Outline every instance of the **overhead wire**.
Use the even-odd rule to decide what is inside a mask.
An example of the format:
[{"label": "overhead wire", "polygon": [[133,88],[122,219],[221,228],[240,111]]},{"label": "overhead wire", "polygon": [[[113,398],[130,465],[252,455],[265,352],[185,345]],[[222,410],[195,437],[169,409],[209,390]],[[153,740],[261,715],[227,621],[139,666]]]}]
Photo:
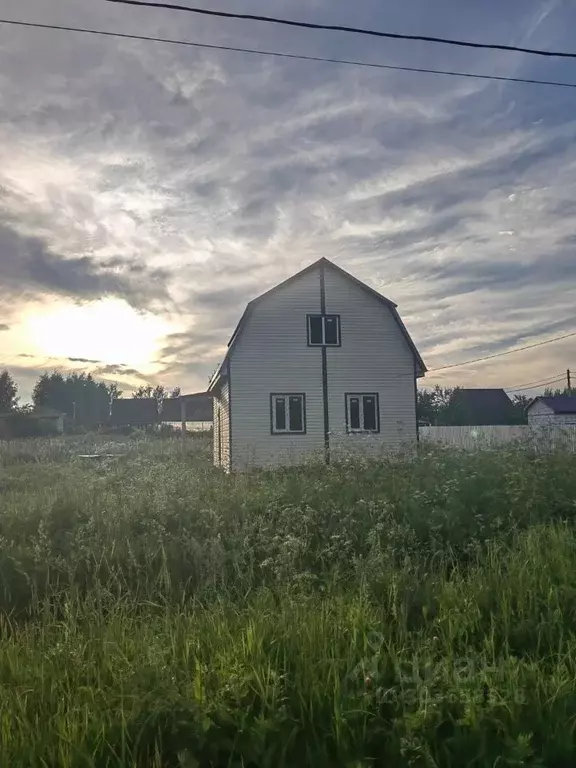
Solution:
[{"label": "overhead wire", "polygon": [[333,58],[266,50],[255,49],[237,46],[221,45],[153,36],[98,30],[91,28],[23,21],[0,18],[0,23],[20,27],[71,32],[129,40],[151,42],[202,49],[225,51],[285,59],[327,63],[373,69],[456,77],[480,80],[576,89],[576,83],[549,80],[491,75],[458,71],[394,65],[350,59]]},{"label": "overhead wire", "polygon": [[539,384],[517,388],[512,389],[504,387],[504,389],[513,394],[520,392],[526,391],[552,385],[553,384],[560,383],[565,381],[565,377],[563,375],[562,377],[546,381]]},{"label": "overhead wire", "polygon": [[253,21],[278,25],[317,30],[342,32],[374,37],[407,41],[414,41],[477,49],[497,50],[549,57],[576,59],[576,53],[559,51],[528,48],[503,44],[483,43],[466,40],[420,35],[386,32],[373,29],[352,27],[348,26],[300,21],[277,17],[215,10],[162,2],[150,2],[146,0],[105,0],[111,3],[140,7],[179,11],[219,18]]},{"label": "overhead wire", "polygon": [[552,377],[554,379],[565,376],[564,370],[556,374],[550,375],[546,378],[528,382],[512,386],[504,387],[504,389],[512,391],[533,385],[536,386],[547,383]]},{"label": "overhead wire", "polygon": [[433,373],[455,368],[496,358],[538,347],[573,337],[576,337],[576,331],[543,341],[534,343],[521,347],[468,360],[444,366],[430,370],[429,373]]}]

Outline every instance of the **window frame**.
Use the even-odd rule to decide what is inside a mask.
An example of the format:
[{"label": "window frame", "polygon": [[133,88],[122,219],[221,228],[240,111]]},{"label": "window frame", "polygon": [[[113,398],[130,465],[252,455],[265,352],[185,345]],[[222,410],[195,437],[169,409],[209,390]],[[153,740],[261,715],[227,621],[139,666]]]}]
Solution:
[{"label": "window frame", "polygon": [[[341,318],[340,314],[328,313],[307,313],[306,318],[307,346],[319,348],[324,347],[341,347]],[[325,340],[326,338],[326,318],[336,318],[337,322],[337,343],[331,344],[333,343],[327,344]],[[322,318],[322,343],[313,343],[311,340],[311,326],[310,322],[311,318]]]},{"label": "window frame", "polygon": [[[348,434],[380,434],[380,415],[379,392],[346,392],[344,396],[346,432]],[[370,397],[374,398],[375,403],[376,425],[376,429],[364,429],[364,405],[363,398]],[[353,429],[350,424],[350,398],[359,398],[360,402],[360,415],[361,427],[358,429]]]},{"label": "window frame", "polygon": [[[270,434],[275,436],[288,435],[305,435],[307,430],[306,409],[306,394],[301,392],[275,392],[270,394]],[[290,430],[290,424],[289,401],[290,397],[296,397],[300,398],[302,405],[302,430]],[[287,428],[286,430],[276,430],[276,398],[283,398],[286,404],[285,408]]]}]

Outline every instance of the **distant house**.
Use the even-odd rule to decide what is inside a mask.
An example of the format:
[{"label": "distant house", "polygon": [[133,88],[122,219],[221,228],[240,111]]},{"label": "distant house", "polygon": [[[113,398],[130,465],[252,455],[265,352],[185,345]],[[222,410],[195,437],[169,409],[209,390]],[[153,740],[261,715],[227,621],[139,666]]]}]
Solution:
[{"label": "distant house", "polygon": [[[176,398],[168,398],[163,401],[160,417],[162,422],[176,422],[181,423],[183,420],[188,423],[211,423],[213,418],[213,410],[212,395],[204,392],[187,395],[182,395]],[[182,405],[184,405],[184,413],[182,413]]]},{"label": "distant house", "polygon": [[416,381],[427,370],[393,302],[326,259],[322,258],[249,303],[230,341],[225,359],[211,380],[208,391],[214,398],[214,464],[228,470],[256,466],[273,466],[302,462],[315,455],[329,462],[333,452],[357,450],[379,452],[417,441]]},{"label": "distant house", "polygon": [[561,395],[559,396],[540,396],[533,399],[526,408],[528,419],[528,424],[532,426],[554,425],[561,426],[576,425],[576,396]]},{"label": "distant house", "polygon": [[0,414],[0,439],[9,439],[13,437],[23,437],[43,435],[58,435],[64,432],[65,414],[50,408],[41,406],[33,409],[27,409],[23,412],[17,411],[12,411]]},{"label": "distant house", "polygon": [[112,400],[110,421],[112,425],[117,426],[146,427],[157,424],[159,420],[158,405],[156,399],[152,398],[129,398]]},{"label": "distant house", "polygon": [[458,426],[509,425],[517,422],[517,415],[513,403],[503,389],[471,389],[463,388],[454,390],[450,404],[451,418],[451,425]]}]

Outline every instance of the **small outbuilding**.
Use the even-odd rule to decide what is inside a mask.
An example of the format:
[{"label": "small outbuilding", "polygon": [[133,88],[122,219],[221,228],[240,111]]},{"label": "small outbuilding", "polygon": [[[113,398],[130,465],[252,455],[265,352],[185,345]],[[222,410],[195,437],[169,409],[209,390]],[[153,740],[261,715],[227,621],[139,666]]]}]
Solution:
[{"label": "small outbuilding", "polygon": [[531,401],[526,410],[528,419],[529,426],[544,426],[548,425],[561,426],[576,426],[576,396],[572,395],[560,395],[558,396],[538,396]]}]

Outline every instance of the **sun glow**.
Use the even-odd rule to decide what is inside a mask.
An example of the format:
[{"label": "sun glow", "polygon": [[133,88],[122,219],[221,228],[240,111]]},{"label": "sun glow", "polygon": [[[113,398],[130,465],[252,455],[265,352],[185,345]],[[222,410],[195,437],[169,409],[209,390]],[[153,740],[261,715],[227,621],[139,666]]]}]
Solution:
[{"label": "sun glow", "polygon": [[124,301],[116,299],[103,299],[86,304],[61,306],[28,317],[25,332],[28,340],[37,355],[58,358],[75,358],[110,364],[120,364],[149,371],[153,365],[163,337],[172,330],[168,323],[151,314],[138,312]]}]

